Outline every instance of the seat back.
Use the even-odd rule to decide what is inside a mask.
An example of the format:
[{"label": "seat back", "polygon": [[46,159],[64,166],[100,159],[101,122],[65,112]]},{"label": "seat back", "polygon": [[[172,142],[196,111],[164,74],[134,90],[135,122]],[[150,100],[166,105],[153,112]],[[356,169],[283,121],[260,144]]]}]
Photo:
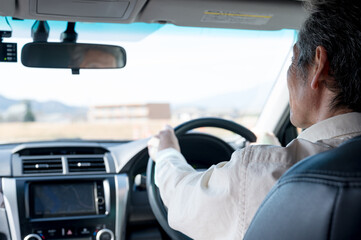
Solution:
[{"label": "seat back", "polygon": [[315,239],[319,240],[328,239],[361,239],[361,136],[348,141],[337,148],[332,150],[309,157],[300,162],[287,171],[280,179],[267,196],[258,210],[245,236],[245,240],[274,239],[280,240],[287,239],[297,240],[300,239]]}]

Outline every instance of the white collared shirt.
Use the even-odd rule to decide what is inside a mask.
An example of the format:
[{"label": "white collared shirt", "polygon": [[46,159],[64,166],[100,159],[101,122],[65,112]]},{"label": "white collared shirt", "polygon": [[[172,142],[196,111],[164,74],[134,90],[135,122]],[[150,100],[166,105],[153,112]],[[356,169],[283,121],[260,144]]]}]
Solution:
[{"label": "white collared shirt", "polygon": [[295,139],[285,147],[266,145],[252,145],[234,152],[230,160],[213,166],[204,172],[198,172],[188,164],[181,153],[171,148],[160,151],[156,156],[155,179],[164,203],[168,208],[168,221],[171,227],[185,234],[194,239],[242,239],[246,232],[256,211],[269,191],[284,172],[297,162],[307,157],[336,147],[346,140],[361,134],[361,113],[349,113],[330,118],[314,125],[304,131]]}]

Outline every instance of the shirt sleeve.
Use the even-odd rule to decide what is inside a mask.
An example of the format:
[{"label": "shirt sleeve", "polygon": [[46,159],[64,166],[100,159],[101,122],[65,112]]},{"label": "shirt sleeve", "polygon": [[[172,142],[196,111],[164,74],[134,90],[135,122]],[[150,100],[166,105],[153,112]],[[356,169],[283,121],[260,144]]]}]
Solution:
[{"label": "shirt sleeve", "polygon": [[[242,154],[238,152],[234,153],[230,161],[217,164],[202,172],[197,171],[188,164],[180,152],[173,149],[166,149],[158,153],[156,157],[155,178],[156,183],[159,188],[161,197],[164,203],[168,208],[168,221],[170,226],[194,239],[239,239],[240,233],[239,220],[240,212],[240,198],[239,194],[240,182],[238,171],[237,162],[241,161],[240,157]],[[236,231],[229,231],[231,229]]]},{"label": "shirt sleeve", "polygon": [[284,172],[290,167],[305,157],[330,149],[328,145],[319,142],[314,143],[301,139],[296,139],[285,147],[266,145],[255,145],[246,147],[233,153],[230,161],[217,164],[202,172],[197,171],[190,166],[179,152],[174,149],[167,149],[159,152],[156,157],[155,178],[163,201],[168,208],[168,221],[170,226],[194,239],[242,239],[256,211],[269,191]]}]

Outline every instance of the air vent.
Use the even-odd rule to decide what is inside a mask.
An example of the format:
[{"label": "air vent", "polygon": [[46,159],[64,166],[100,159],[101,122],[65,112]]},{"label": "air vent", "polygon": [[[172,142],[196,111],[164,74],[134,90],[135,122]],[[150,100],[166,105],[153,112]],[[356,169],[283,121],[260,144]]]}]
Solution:
[{"label": "air vent", "polygon": [[108,151],[103,148],[99,147],[46,147],[42,148],[29,148],[23,149],[17,152],[20,156],[38,156],[69,155],[76,155],[97,154],[103,154],[107,152]]},{"label": "air vent", "polygon": [[26,174],[50,173],[62,173],[62,162],[61,158],[45,158],[41,159],[23,159],[22,164],[23,162],[23,173]]},{"label": "air vent", "polygon": [[104,172],[106,171],[104,161],[104,159],[100,157],[88,157],[86,158],[68,158],[68,162],[69,172]]}]

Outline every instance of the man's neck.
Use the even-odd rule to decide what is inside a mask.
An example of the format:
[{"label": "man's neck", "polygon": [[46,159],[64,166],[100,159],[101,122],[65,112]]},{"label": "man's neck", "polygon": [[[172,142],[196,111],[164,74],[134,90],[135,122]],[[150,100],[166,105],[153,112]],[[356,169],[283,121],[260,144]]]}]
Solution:
[{"label": "man's neck", "polygon": [[313,120],[313,122],[310,126],[327,119],[335,116],[345,114],[353,111],[347,108],[340,108],[338,109],[329,109],[325,111],[321,111],[317,114]]}]

